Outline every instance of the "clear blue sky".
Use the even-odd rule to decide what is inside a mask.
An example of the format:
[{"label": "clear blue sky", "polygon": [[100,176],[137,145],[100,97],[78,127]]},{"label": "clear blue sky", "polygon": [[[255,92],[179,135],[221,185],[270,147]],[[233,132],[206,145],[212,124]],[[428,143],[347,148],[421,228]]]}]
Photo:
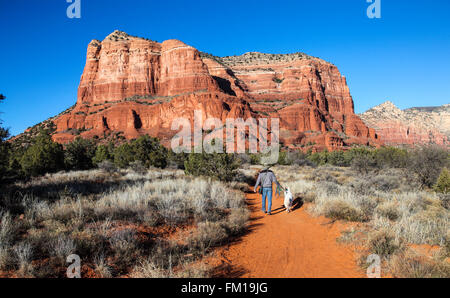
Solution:
[{"label": "clear blue sky", "polygon": [[0,19],[2,42],[0,49],[0,92],[7,96],[7,100],[0,105],[1,118],[13,134],[21,133],[26,128],[57,114],[75,103],[79,81],[84,67],[87,45],[93,39],[102,39],[116,29],[135,35],[159,41],[176,38],[201,50],[220,56],[240,54],[250,51],[273,53],[285,53],[301,51],[334,63],[347,78],[355,103],[356,112],[361,112],[388,99],[402,108],[417,106],[442,105],[450,102],[450,0],[382,0],[382,19],[370,19],[366,17],[367,0],[294,0],[290,1],[242,0],[238,1],[150,0],[81,0],[82,19],[70,19],[66,17],[67,0],[0,0]]}]

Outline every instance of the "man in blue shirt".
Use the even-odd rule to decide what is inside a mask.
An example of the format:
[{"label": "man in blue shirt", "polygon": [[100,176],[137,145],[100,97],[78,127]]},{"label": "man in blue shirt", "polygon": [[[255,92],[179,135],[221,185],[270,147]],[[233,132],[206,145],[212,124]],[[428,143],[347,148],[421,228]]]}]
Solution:
[{"label": "man in blue shirt", "polygon": [[[261,187],[260,193],[262,194],[262,211],[267,214],[271,216],[272,198],[272,194],[273,192],[272,187],[273,183],[276,183],[280,188],[281,186],[277,180],[274,173],[268,168],[259,173],[256,184],[255,183],[254,191],[256,192],[258,186],[262,186]],[[268,210],[266,210],[266,199],[267,197],[268,205]]]}]

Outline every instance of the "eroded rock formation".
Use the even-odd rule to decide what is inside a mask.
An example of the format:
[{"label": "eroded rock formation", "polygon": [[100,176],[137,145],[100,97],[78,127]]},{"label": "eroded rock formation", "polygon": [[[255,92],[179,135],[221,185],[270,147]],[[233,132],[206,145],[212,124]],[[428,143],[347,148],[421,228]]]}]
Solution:
[{"label": "eroded rock formation", "polygon": [[282,55],[254,53],[222,58],[202,53],[178,40],[169,40],[162,43],[132,36],[116,30],[103,41],[94,40],[88,45],[86,65],[79,86],[77,103],[74,108],[53,120],[57,127],[54,139],[63,143],[73,140],[78,133],[87,138],[97,137],[101,138],[112,133],[122,133],[128,139],[147,134],[161,138],[166,145],[177,132],[170,129],[174,118],[185,117],[193,121],[194,110],[202,110],[203,118],[214,117],[224,121],[228,118],[280,118],[280,137],[283,144],[292,148],[305,148],[336,150],[354,144],[378,144],[375,132],[367,127],[354,112],[353,103],[346,81],[335,66],[325,61],[301,53]]},{"label": "eroded rock formation", "polygon": [[402,111],[391,102],[388,101],[371,109],[360,115],[360,116],[368,126],[374,129],[382,141],[389,145],[423,145],[434,144],[448,147],[450,144],[450,104],[439,107],[410,108]]}]

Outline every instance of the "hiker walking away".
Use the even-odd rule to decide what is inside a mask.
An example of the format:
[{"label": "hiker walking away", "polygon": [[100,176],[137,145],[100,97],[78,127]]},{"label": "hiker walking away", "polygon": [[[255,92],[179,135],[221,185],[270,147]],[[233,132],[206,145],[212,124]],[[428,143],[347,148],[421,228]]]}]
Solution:
[{"label": "hiker walking away", "polygon": [[[276,183],[278,187],[282,187],[281,186],[277,180],[274,173],[268,168],[259,173],[254,189],[255,193],[259,185],[260,186],[259,193],[262,194],[262,211],[267,214],[271,216],[272,198],[272,192],[273,194],[272,185],[274,183]],[[266,199],[267,197],[268,204],[268,208],[266,211]]]}]

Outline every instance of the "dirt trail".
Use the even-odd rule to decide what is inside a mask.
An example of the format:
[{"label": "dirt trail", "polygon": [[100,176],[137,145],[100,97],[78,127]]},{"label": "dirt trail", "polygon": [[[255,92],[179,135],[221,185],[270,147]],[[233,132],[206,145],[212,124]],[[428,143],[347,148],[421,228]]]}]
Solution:
[{"label": "dirt trail", "polygon": [[301,206],[301,202],[296,202],[295,210],[288,214],[283,207],[283,198],[273,195],[272,215],[268,216],[261,212],[261,200],[259,194],[249,193],[246,198],[252,213],[249,232],[238,242],[229,246],[222,254],[222,258],[230,267],[235,268],[230,274],[237,277],[263,278],[270,277],[278,278],[287,277],[311,278],[316,277],[364,277],[363,271],[357,266],[355,255],[349,247],[336,242],[336,238],[340,235],[339,223],[330,223],[330,219],[322,218],[315,218],[305,212],[305,206]]}]

